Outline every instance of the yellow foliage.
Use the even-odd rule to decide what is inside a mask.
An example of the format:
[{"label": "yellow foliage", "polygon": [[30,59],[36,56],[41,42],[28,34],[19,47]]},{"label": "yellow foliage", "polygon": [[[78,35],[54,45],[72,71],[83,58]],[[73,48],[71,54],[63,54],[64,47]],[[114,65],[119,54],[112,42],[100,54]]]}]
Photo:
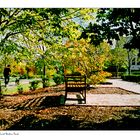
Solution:
[{"label": "yellow foliage", "polygon": [[34,75],[34,74],[31,70],[28,74],[29,77],[33,77]]},{"label": "yellow foliage", "polygon": [[64,74],[66,75],[71,74],[71,70],[67,69],[65,69]]},{"label": "yellow foliage", "polygon": [[105,81],[105,78],[110,77],[112,74],[108,72],[102,71],[100,72],[99,72],[95,75],[91,75],[90,78],[89,83],[93,85],[95,85]]},{"label": "yellow foliage", "polygon": [[56,70],[52,69],[47,69],[46,71],[46,75],[50,78],[55,74]]},{"label": "yellow foliage", "polygon": [[[109,75],[108,73],[104,72],[103,71],[105,62],[106,62],[108,58],[108,54],[110,49],[109,45],[105,42],[101,43],[100,45],[95,47],[94,45],[89,44],[87,40],[83,39],[79,40],[71,41],[68,41],[66,44],[67,48],[68,48],[67,52],[63,55],[64,57],[63,61],[67,69],[71,69],[71,71],[76,72],[76,71],[82,73],[80,74],[85,74],[90,80],[93,84],[96,84],[101,82],[104,81],[105,77],[108,77]],[[96,73],[96,75],[91,74],[95,71]]]}]

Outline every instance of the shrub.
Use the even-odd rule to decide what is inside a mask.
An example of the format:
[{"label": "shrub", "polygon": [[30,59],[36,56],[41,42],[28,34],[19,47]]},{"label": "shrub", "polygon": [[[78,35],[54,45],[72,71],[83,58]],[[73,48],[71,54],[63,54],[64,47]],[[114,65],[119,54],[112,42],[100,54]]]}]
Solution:
[{"label": "shrub", "polygon": [[122,79],[126,81],[138,82],[139,84],[140,80],[140,75],[125,75],[121,76]]},{"label": "shrub", "polygon": [[23,93],[23,87],[20,85],[18,85],[17,88],[19,94],[22,93]]},{"label": "shrub", "polygon": [[60,74],[55,74],[53,77],[53,79],[56,84],[57,85],[58,85],[64,82],[64,76],[63,76]]},{"label": "shrub", "polygon": [[33,72],[31,71],[29,72],[28,73],[28,79],[31,79],[35,77]]},{"label": "shrub", "polygon": [[112,74],[108,72],[101,71],[99,72],[95,73],[97,74],[92,74],[88,80],[88,82],[87,80],[88,84],[93,84],[94,85],[104,82],[106,78],[112,77],[111,76]]},{"label": "shrub", "polygon": [[50,81],[48,76],[42,76],[42,80],[43,88],[50,86]]},{"label": "shrub", "polygon": [[15,82],[18,86],[20,81],[20,80],[21,79],[17,78],[16,77]]},{"label": "shrub", "polygon": [[30,82],[30,88],[29,86],[30,90],[34,90],[37,89],[38,85],[40,81],[36,80]]},{"label": "shrub", "polygon": [[26,74],[22,74],[24,75],[20,75],[20,79],[25,79],[29,76]]}]

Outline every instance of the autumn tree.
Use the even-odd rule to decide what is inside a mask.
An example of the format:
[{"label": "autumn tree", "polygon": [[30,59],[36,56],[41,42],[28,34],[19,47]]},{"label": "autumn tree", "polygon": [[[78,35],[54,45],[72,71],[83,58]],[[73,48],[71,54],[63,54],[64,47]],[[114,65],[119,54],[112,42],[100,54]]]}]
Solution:
[{"label": "autumn tree", "polygon": [[80,39],[82,40],[68,41],[66,42],[65,47],[63,50],[63,55],[60,55],[61,58],[65,67],[65,74],[73,74],[78,72],[82,74],[82,75],[86,75],[88,79],[88,82],[92,84],[96,84],[104,81],[105,79],[105,77],[109,76],[107,72],[104,72],[105,63],[107,60],[110,47],[106,42],[101,43],[98,47],[96,47],[88,42],[88,40]]}]

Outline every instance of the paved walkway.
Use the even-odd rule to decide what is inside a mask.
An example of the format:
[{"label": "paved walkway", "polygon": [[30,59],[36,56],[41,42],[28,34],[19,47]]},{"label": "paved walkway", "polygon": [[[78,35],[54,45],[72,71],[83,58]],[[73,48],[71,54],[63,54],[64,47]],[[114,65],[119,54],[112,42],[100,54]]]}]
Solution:
[{"label": "paved walkway", "polygon": [[[87,93],[87,100],[86,104],[82,104],[80,105],[87,105],[104,106],[140,106],[140,84],[135,83],[131,82],[122,81],[121,79],[108,79],[107,81],[112,83],[112,85],[101,85],[99,86],[106,87],[119,87],[123,89],[131,91],[137,93],[137,94],[128,95],[116,94],[95,94]],[[79,103],[77,102],[79,101],[66,101],[67,106],[68,105],[71,104],[81,104]]]},{"label": "paved walkway", "polygon": [[[135,94],[137,95],[132,94],[134,95],[129,95],[113,94],[89,94],[91,93],[87,94],[86,103],[87,104],[78,103],[78,101],[66,101],[66,105],[88,105],[103,106],[140,106],[140,95]],[[73,98],[72,95],[71,97]]]},{"label": "paved walkway", "polygon": [[107,81],[112,83],[112,86],[115,87],[120,87],[120,88],[135,92],[140,94],[140,84],[132,82],[124,81],[121,79],[108,79]]}]

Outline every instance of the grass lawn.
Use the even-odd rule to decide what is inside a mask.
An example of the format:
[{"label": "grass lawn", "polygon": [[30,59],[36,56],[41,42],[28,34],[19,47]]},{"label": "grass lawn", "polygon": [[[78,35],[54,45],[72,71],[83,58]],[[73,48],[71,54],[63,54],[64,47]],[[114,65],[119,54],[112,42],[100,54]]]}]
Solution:
[{"label": "grass lawn", "polygon": [[[18,93],[18,88],[17,90],[18,86],[13,86],[15,87],[3,87],[3,91],[2,94],[4,95],[9,94],[7,95],[11,94],[10,95],[17,93]],[[29,86],[30,88],[30,84],[28,83],[26,84],[20,84],[22,88],[23,86],[23,92],[29,91],[30,90]],[[42,84],[40,83],[39,82],[38,88],[42,88]]]},{"label": "grass lawn", "polygon": [[[17,78],[10,78],[10,81],[7,87],[4,86],[4,82],[5,81],[1,80],[2,88],[2,94],[5,95],[11,95],[17,93],[18,93],[18,87],[15,83],[15,79]],[[33,81],[37,79],[26,79],[30,81],[25,83],[21,82],[20,85],[23,89],[23,92],[26,92],[30,90],[30,83],[28,82]],[[42,82],[39,82],[37,89],[40,88],[42,88],[43,87]],[[51,80],[50,83],[50,85],[54,85],[55,84],[53,80]]]}]

